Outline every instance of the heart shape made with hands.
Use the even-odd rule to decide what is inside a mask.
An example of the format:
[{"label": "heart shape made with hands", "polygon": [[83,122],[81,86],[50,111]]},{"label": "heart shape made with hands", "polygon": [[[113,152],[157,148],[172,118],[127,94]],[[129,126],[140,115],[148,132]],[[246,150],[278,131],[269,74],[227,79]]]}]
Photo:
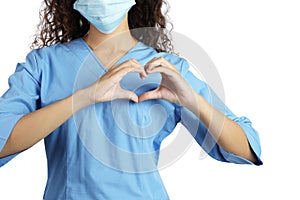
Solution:
[{"label": "heart shape made with hands", "polygon": [[161,73],[158,73],[148,74],[146,78],[142,79],[140,78],[139,73],[135,72],[132,72],[128,73],[122,78],[120,82],[120,86],[124,89],[135,93],[138,97],[139,96],[146,92],[154,90],[159,87],[161,83],[162,77]]}]

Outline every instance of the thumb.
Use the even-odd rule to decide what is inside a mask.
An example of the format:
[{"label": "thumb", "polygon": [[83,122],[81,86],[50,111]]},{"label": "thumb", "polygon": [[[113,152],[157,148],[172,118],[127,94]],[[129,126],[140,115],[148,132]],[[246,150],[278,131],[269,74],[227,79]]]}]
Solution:
[{"label": "thumb", "polygon": [[139,95],[138,101],[141,102],[147,100],[156,99],[160,99],[162,98],[161,94],[159,90],[159,88],[156,89],[148,92],[143,93],[140,97]]}]

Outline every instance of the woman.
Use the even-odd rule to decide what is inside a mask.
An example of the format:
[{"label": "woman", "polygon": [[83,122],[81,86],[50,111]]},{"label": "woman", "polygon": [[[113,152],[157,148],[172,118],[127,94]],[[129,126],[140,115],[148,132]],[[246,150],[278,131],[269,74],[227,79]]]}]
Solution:
[{"label": "woman", "polygon": [[[260,147],[258,135],[247,118],[235,116],[213,93],[206,84],[198,79],[190,72],[188,63],[183,59],[170,53],[172,49],[170,41],[162,28],[166,26],[165,16],[161,12],[163,0],[120,0],[116,1],[104,0],[67,0],[63,1],[45,0],[44,17],[40,27],[41,31],[32,45],[38,48],[27,55],[26,62],[17,65],[16,72],[9,78],[10,88],[0,99],[0,166],[4,165],[16,155],[44,138],[48,163],[48,180],[43,199],[169,199],[156,169],[161,142],[173,131],[177,123],[181,122],[191,133],[199,144],[215,159],[226,162],[254,164],[260,165]],[[153,105],[160,105],[159,109],[153,109]],[[155,27],[148,29],[143,27]]]}]

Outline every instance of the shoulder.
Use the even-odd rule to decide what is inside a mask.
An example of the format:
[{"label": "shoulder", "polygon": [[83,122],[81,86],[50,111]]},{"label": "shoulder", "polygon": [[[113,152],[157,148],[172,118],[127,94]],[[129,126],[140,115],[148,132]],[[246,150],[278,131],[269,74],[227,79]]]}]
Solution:
[{"label": "shoulder", "polygon": [[61,57],[69,53],[75,48],[75,49],[79,49],[82,48],[82,43],[80,39],[75,39],[75,40],[65,43],[59,43],[44,47],[37,49],[32,50],[28,55],[29,56],[33,56],[37,58],[37,59],[41,59],[44,60],[50,57],[54,57],[53,56],[57,57]]},{"label": "shoulder", "polygon": [[78,55],[81,55],[85,48],[84,47],[81,40],[77,39],[66,43],[61,43],[55,44],[37,49],[35,49],[28,53],[26,57],[26,62],[28,62],[33,65],[38,66],[42,68],[49,66],[54,64],[52,63],[64,63],[69,60],[70,62],[70,60],[75,61],[73,60],[79,57]]},{"label": "shoulder", "polygon": [[70,62],[73,62],[80,57],[75,54],[82,54],[81,51],[83,51],[82,43],[78,39],[67,43],[61,43],[55,44],[37,49],[34,49],[27,54],[25,62],[18,66],[25,68],[29,71],[37,76],[39,76],[46,71],[50,71],[50,68],[54,68],[59,65],[59,68],[61,65],[65,65]]}]

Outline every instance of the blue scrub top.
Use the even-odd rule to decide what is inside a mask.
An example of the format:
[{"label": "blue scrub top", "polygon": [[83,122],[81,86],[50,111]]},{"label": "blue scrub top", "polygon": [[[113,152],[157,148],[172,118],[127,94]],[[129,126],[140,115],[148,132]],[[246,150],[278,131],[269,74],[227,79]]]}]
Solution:
[{"label": "blue scrub top", "polygon": [[[44,140],[48,163],[48,179],[43,199],[86,199],[147,199],[160,200],[169,199],[158,172],[157,167],[161,143],[175,128],[178,123],[182,124],[193,136],[199,145],[212,157],[220,161],[242,164],[254,164],[249,161],[225,151],[213,139],[207,129],[197,117],[185,108],[164,100],[159,99],[136,103],[127,100],[116,100],[109,102],[99,103],[85,108],[79,111],[47,137]],[[14,126],[22,116],[72,95],[75,91],[88,86],[93,83],[107,71],[83,39],[77,39],[68,43],[54,45],[35,50],[28,54],[25,63],[19,63],[14,74],[9,79],[9,90],[0,98],[0,150],[3,148]],[[239,124],[245,132],[252,149],[258,159],[258,165],[262,164],[260,157],[261,152],[258,134],[252,127],[248,118],[235,116],[205,83],[194,76],[190,70],[188,62],[184,59],[168,53],[160,53],[140,42],[125,55],[117,63],[133,58],[144,64],[154,57],[163,56],[176,67],[187,82],[214,107]],[[155,89],[159,85],[161,78],[160,74],[153,74],[145,80],[139,79],[137,74],[129,73],[119,82],[123,88],[134,91],[139,95],[144,92]],[[11,160],[17,154],[0,159],[0,167]]]}]

